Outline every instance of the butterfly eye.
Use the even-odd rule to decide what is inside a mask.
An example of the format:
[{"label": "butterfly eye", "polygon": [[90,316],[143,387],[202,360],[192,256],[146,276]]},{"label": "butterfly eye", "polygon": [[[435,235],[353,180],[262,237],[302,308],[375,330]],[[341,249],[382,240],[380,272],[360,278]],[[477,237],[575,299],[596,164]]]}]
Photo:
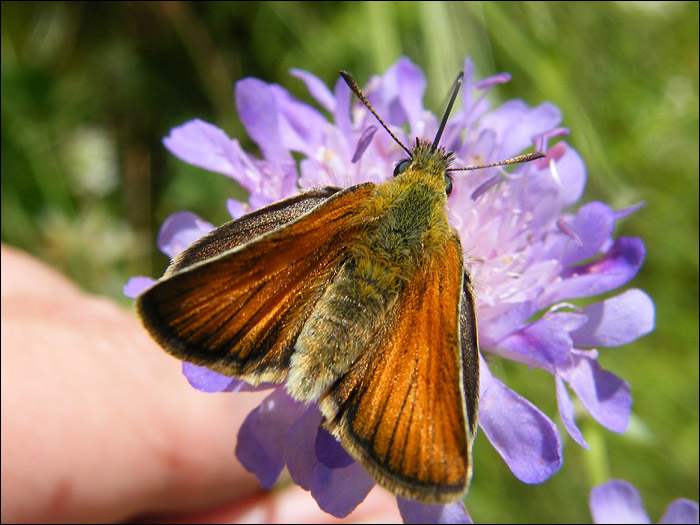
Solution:
[{"label": "butterfly eye", "polygon": [[405,159],[397,164],[394,170],[393,175],[395,177],[404,172],[409,167],[411,163],[411,159]]},{"label": "butterfly eye", "polygon": [[446,187],[445,188],[446,194],[448,197],[451,193],[453,188],[453,184],[452,179],[449,175],[445,175],[445,183]]}]

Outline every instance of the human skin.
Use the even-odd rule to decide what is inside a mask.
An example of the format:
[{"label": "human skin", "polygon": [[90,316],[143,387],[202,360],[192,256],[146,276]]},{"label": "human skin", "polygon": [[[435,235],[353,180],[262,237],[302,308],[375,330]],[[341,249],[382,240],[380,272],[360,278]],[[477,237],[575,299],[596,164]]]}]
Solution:
[{"label": "human skin", "polygon": [[[238,429],[247,415],[268,393],[204,394],[193,389],[182,376],[180,362],[169,356],[149,338],[134,314],[105,298],[85,294],[61,274],[17,249],[2,245],[1,333],[1,470],[2,522],[110,522],[131,521],[308,522],[331,523],[339,521],[321,511],[308,493],[293,485],[270,492],[260,489],[257,479],[239,464],[234,455]],[[394,497],[376,488],[349,518],[369,522],[400,522]]]}]

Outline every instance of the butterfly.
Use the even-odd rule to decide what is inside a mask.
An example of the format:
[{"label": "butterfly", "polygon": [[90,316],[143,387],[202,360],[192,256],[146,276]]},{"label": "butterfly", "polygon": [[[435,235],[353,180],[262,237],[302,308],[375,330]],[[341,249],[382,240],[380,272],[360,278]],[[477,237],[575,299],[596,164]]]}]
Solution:
[{"label": "butterfly", "polygon": [[464,76],[460,73],[433,143],[418,140],[410,150],[386,126],[350,75],[340,71],[347,84],[409,156],[396,165],[392,179],[382,184],[366,183],[343,189],[331,187],[312,190],[270,205],[214,229],[173,258],[163,278],[137,298],[137,310],[146,329],[165,350],[177,358],[256,385],[262,382],[281,383],[293,399],[319,405],[325,427],[382,487],[399,496],[426,503],[447,503],[462,499],[468,488],[472,471],[471,448],[477,428],[479,389],[479,361],[474,288],[464,262],[460,236],[449,224],[445,206],[453,186],[450,172],[530,161],[545,155],[535,152],[497,163],[463,168],[452,168],[453,154],[437,147]]}]

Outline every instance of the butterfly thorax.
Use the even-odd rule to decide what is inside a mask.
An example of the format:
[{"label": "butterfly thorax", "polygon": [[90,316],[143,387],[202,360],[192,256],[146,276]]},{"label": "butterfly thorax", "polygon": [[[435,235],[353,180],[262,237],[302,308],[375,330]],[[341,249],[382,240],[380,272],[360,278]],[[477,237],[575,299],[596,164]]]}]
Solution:
[{"label": "butterfly thorax", "polygon": [[446,172],[452,154],[445,154],[444,150],[431,151],[428,143],[420,143],[415,147],[409,167],[394,178],[376,188],[376,194],[367,204],[366,217],[378,217],[367,228],[367,233],[353,247],[351,255],[360,267],[367,264],[380,265],[387,276],[401,280],[410,279],[426,258],[431,256],[431,250],[441,250],[452,234],[447,217]]}]

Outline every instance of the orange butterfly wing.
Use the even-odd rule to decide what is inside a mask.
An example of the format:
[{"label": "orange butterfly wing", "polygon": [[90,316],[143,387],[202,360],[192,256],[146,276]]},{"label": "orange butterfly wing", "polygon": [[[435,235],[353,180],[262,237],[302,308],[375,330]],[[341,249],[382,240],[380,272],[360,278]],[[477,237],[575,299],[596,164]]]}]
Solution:
[{"label": "orange butterfly wing", "polygon": [[325,201],[341,189],[333,187],[326,187],[307,191],[267,206],[224,224],[195,241],[173,259],[165,272],[166,276],[199,262],[212,258],[254,239],[299,217]]},{"label": "orange butterfly wing", "polygon": [[460,338],[460,309],[463,292],[462,248],[455,234],[440,253],[430,256],[414,278],[407,283],[385,325],[375,336],[374,343],[335,385],[319,405],[327,421],[326,426],[341,442],[351,455],[365,467],[381,485],[396,494],[428,503],[443,503],[457,500],[465,494],[471,475],[471,444],[475,423],[470,422],[466,412],[463,372],[464,363]]},{"label": "orange butterfly wing", "polygon": [[169,353],[181,359],[227,375],[235,375],[254,384],[264,381],[281,382],[285,379],[295,340],[318,299],[339,268],[352,238],[361,230],[363,217],[357,210],[374,191],[374,185],[370,183],[351,187],[337,193],[305,214],[250,241],[213,257],[178,267],[177,258],[173,263],[176,268],[138,298],[137,309],[145,325],[152,335]]}]

